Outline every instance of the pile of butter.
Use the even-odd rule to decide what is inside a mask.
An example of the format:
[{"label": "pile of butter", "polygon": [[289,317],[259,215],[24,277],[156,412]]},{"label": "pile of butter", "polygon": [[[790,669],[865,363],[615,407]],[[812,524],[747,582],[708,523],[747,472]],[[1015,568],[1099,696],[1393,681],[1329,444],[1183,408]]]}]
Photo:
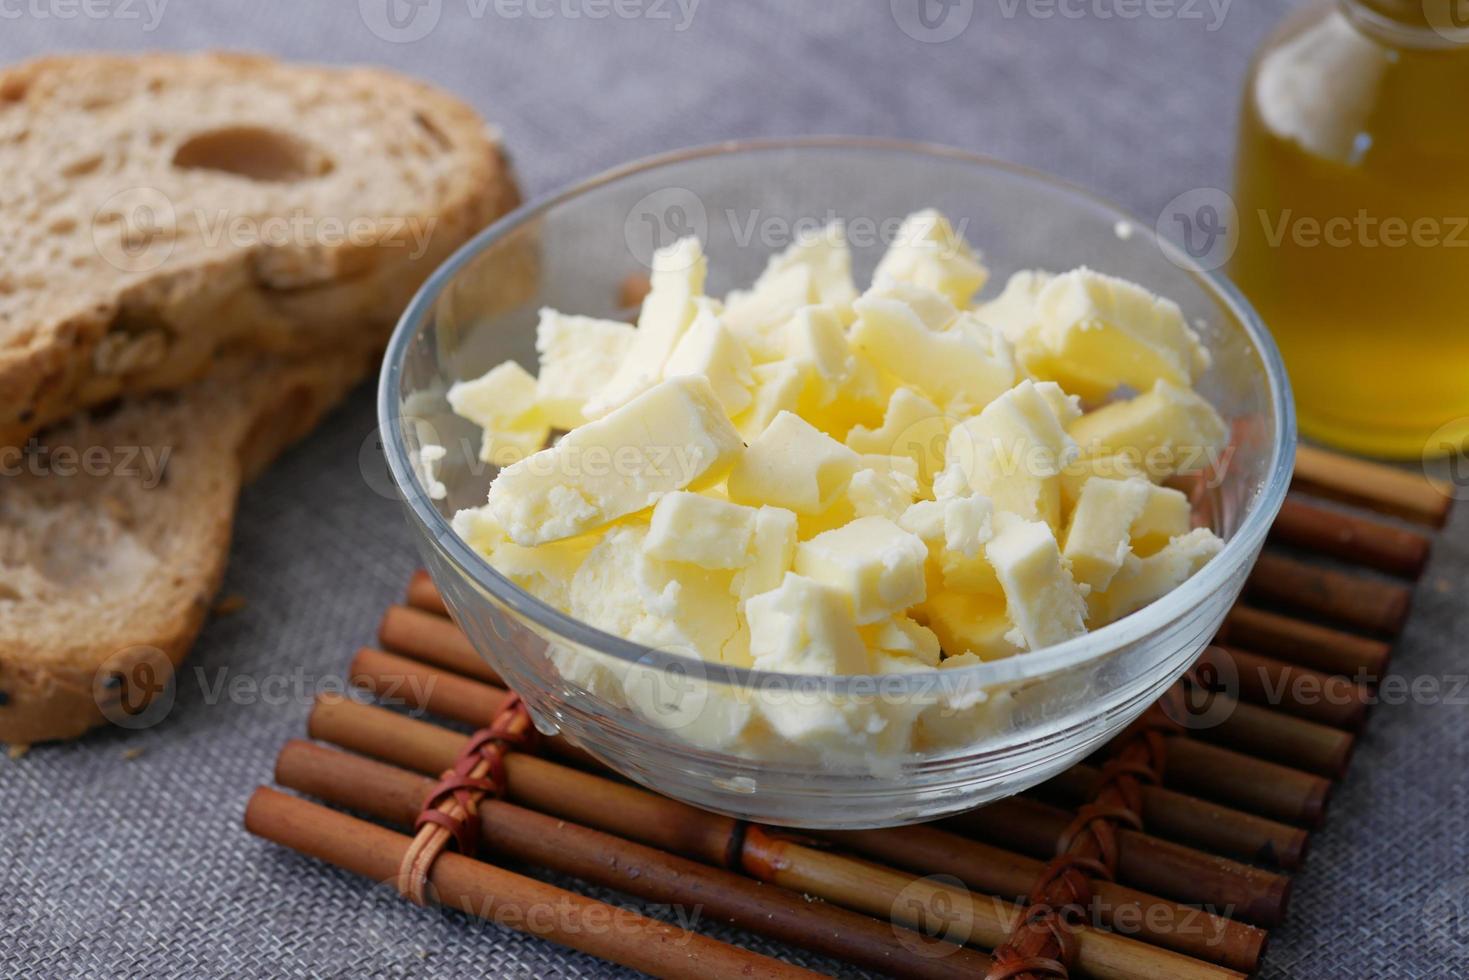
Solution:
[{"label": "pile of butter", "polygon": [[[975,302],[989,275],[978,256],[942,215],[930,209],[906,218],[863,294],[854,285],[846,237],[839,223],[806,235],[771,260],[752,288],[717,299],[704,295],[708,261],[692,237],[655,253],[649,291],[635,325],[541,310],[537,333],[538,377],[511,361],[448,391],[452,409],[484,429],[482,458],[501,466],[483,507],[458,512],[454,529],[511,581],[569,615],[634,642],[723,664],[803,675],[904,674],[1009,657],[1065,641],[1136,611],[1185,581],[1223,546],[1209,529],[1192,527],[1190,501],[1168,482],[1211,466],[1226,443],[1227,425],[1193,387],[1211,358],[1177,305],[1136,285],[1084,268],[1061,274],[1021,271],[991,301]],[[704,742],[765,745],[826,739],[902,753],[959,737],[925,705],[820,711],[747,703],[741,712],[722,704]]]}]

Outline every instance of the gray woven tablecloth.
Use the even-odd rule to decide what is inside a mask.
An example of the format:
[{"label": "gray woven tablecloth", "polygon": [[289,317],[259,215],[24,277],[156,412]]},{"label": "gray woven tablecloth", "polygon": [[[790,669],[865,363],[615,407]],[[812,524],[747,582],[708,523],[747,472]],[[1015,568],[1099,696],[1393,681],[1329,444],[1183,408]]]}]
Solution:
[{"label": "gray woven tablecloth", "polygon": [[[388,64],[453,89],[501,126],[531,195],[651,152],[734,137],[840,133],[920,138],[983,151],[1069,177],[1150,217],[1184,190],[1229,185],[1238,86],[1250,52],[1290,5],[1284,0],[993,0],[958,0],[925,27],[907,0],[620,0],[423,0],[389,22],[382,0],[325,3],[132,0],[0,0],[0,58],[7,62],[64,49],[250,47],[296,58]],[[352,649],[371,640],[380,611],[399,596],[415,561],[397,503],[375,493],[358,460],[372,457],[373,408],[366,388],[244,495],[226,590],[248,600],[243,611],[210,623],[185,669],[170,716],[148,731],[100,733],[79,743],[37,748],[17,762],[0,758],[0,976],[263,977],[337,975],[606,976],[617,970],[518,934],[409,908],[362,882],[248,837],[239,822],[250,789],[268,780],[282,740],[301,735],[312,694],[335,684]],[[1442,540],[1394,666],[1402,675],[1438,679],[1443,694],[1378,708],[1297,887],[1290,922],[1273,935],[1266,975],[1317,978],[1454,976],[1469,972],[1468,713],[1454,685],[1469,637],[1462,582],[1469,559],[1469,513]],[[776,951],[818,968],[836,969],[797,952]]]}]

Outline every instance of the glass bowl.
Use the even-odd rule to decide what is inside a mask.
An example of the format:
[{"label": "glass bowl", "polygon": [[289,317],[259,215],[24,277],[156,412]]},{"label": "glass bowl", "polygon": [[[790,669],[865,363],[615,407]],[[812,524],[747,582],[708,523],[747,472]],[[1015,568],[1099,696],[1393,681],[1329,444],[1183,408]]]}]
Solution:
[{"label": "glass bowl", "polygon": [[[1287,490],[1296,434],[1285,370],[1266,329],[1236,290],[1120,209],[1050,177],[954,149],[886,141],[816,139],[722,144],[634,163],[522,208],[480,234],[437,271],[409,306],[390,344],[380,384],[380,416],[385,451],[426,566],[473,645],[526,702],[540,730],[560,734],[632,780],[697,806],[760,822],[820,828],[874,827],[929,820],[1009,795],[1049,778],[1099,748],[1170,686],[1205,647],[1239,593]],[[619,288],[629,274],[645,273],[653,248],[698,233],[710,258],[709,295],[747,285],[798,232],[844,218],[859,286],[865,283],[902,217],[926,207],[939,208],[984,254],[996,284],[1018,269],[1090,267],[1130,279],[1179,302],[1215,358],[1199,387],[1231,424],[1231,446],[1195,509],[1227,542],[1221,553],[1181,587],[1134,615],[1060,645],[979,666],[882,676],[801,677],[716,664],[631,643],[571,618],[504,578],[452,530],[454,511],[483,504],[494,469],[478,460],[479,432],[447,409],[446,388],[512,357],[534,372],[537,309],[625,319]],[[922,749],[894,751],[883,732],[897,736],[921,714],[926,734]],[[420,450],[431,444],[448,450],[430,478]],[[742,748],[727,747],[738,730]]]}]

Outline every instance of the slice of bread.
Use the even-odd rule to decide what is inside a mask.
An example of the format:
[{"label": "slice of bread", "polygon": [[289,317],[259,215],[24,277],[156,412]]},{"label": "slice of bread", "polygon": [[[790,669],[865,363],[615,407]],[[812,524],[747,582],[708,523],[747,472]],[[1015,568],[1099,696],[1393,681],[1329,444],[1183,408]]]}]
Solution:
[{"label": "slice of bread", "polygon": [[514,184],[496,139],[472,109],[435,88],[379,69],[302,67],[238,53],[146,56],[76,55],[41,59],[0,72],[0,394],[0,446],[16,446],[47,425],[115,397],[183,387],[201,375],[221,353],[240,350],[288,355],[331,349],[362,333],[385,332],[422,280],[451,250],[517,201]]},{"label": "slice of bread", "polygon": [[289,364],[262,357],[239,357],[221,364],[209,377],[184,390],[131,400],[105,414],[85,414],[38,437],[40,448],[0,451],[0,710],[0,741],[14,745],[74,736],[117,716],[119,700],[149,693],[120,689],[141,662],[155,679],[183,659],[205,619],[226,566],[236,501],[241,485],[314,425],[375,363],[376,348],[359,348]]}]

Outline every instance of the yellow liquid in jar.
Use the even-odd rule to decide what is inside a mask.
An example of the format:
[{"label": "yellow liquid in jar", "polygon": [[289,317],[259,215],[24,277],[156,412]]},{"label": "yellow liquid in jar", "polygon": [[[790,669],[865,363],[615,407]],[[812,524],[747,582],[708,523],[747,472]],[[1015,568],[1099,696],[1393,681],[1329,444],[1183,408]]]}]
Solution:
[{"label": "yellow liquid in jar", "polygon": [[1280,344],[1294,386],[1302,434],[1340,447],[1373,455],[1404,458],[1446,454],[1469,441],[1469,44],[1428,50],[1396,46],[1363,30],[1333,4],[1290,22],[1258,60],[1245,92],[1236,185],[1240,240],[1228,271],[1253,303]]}]

